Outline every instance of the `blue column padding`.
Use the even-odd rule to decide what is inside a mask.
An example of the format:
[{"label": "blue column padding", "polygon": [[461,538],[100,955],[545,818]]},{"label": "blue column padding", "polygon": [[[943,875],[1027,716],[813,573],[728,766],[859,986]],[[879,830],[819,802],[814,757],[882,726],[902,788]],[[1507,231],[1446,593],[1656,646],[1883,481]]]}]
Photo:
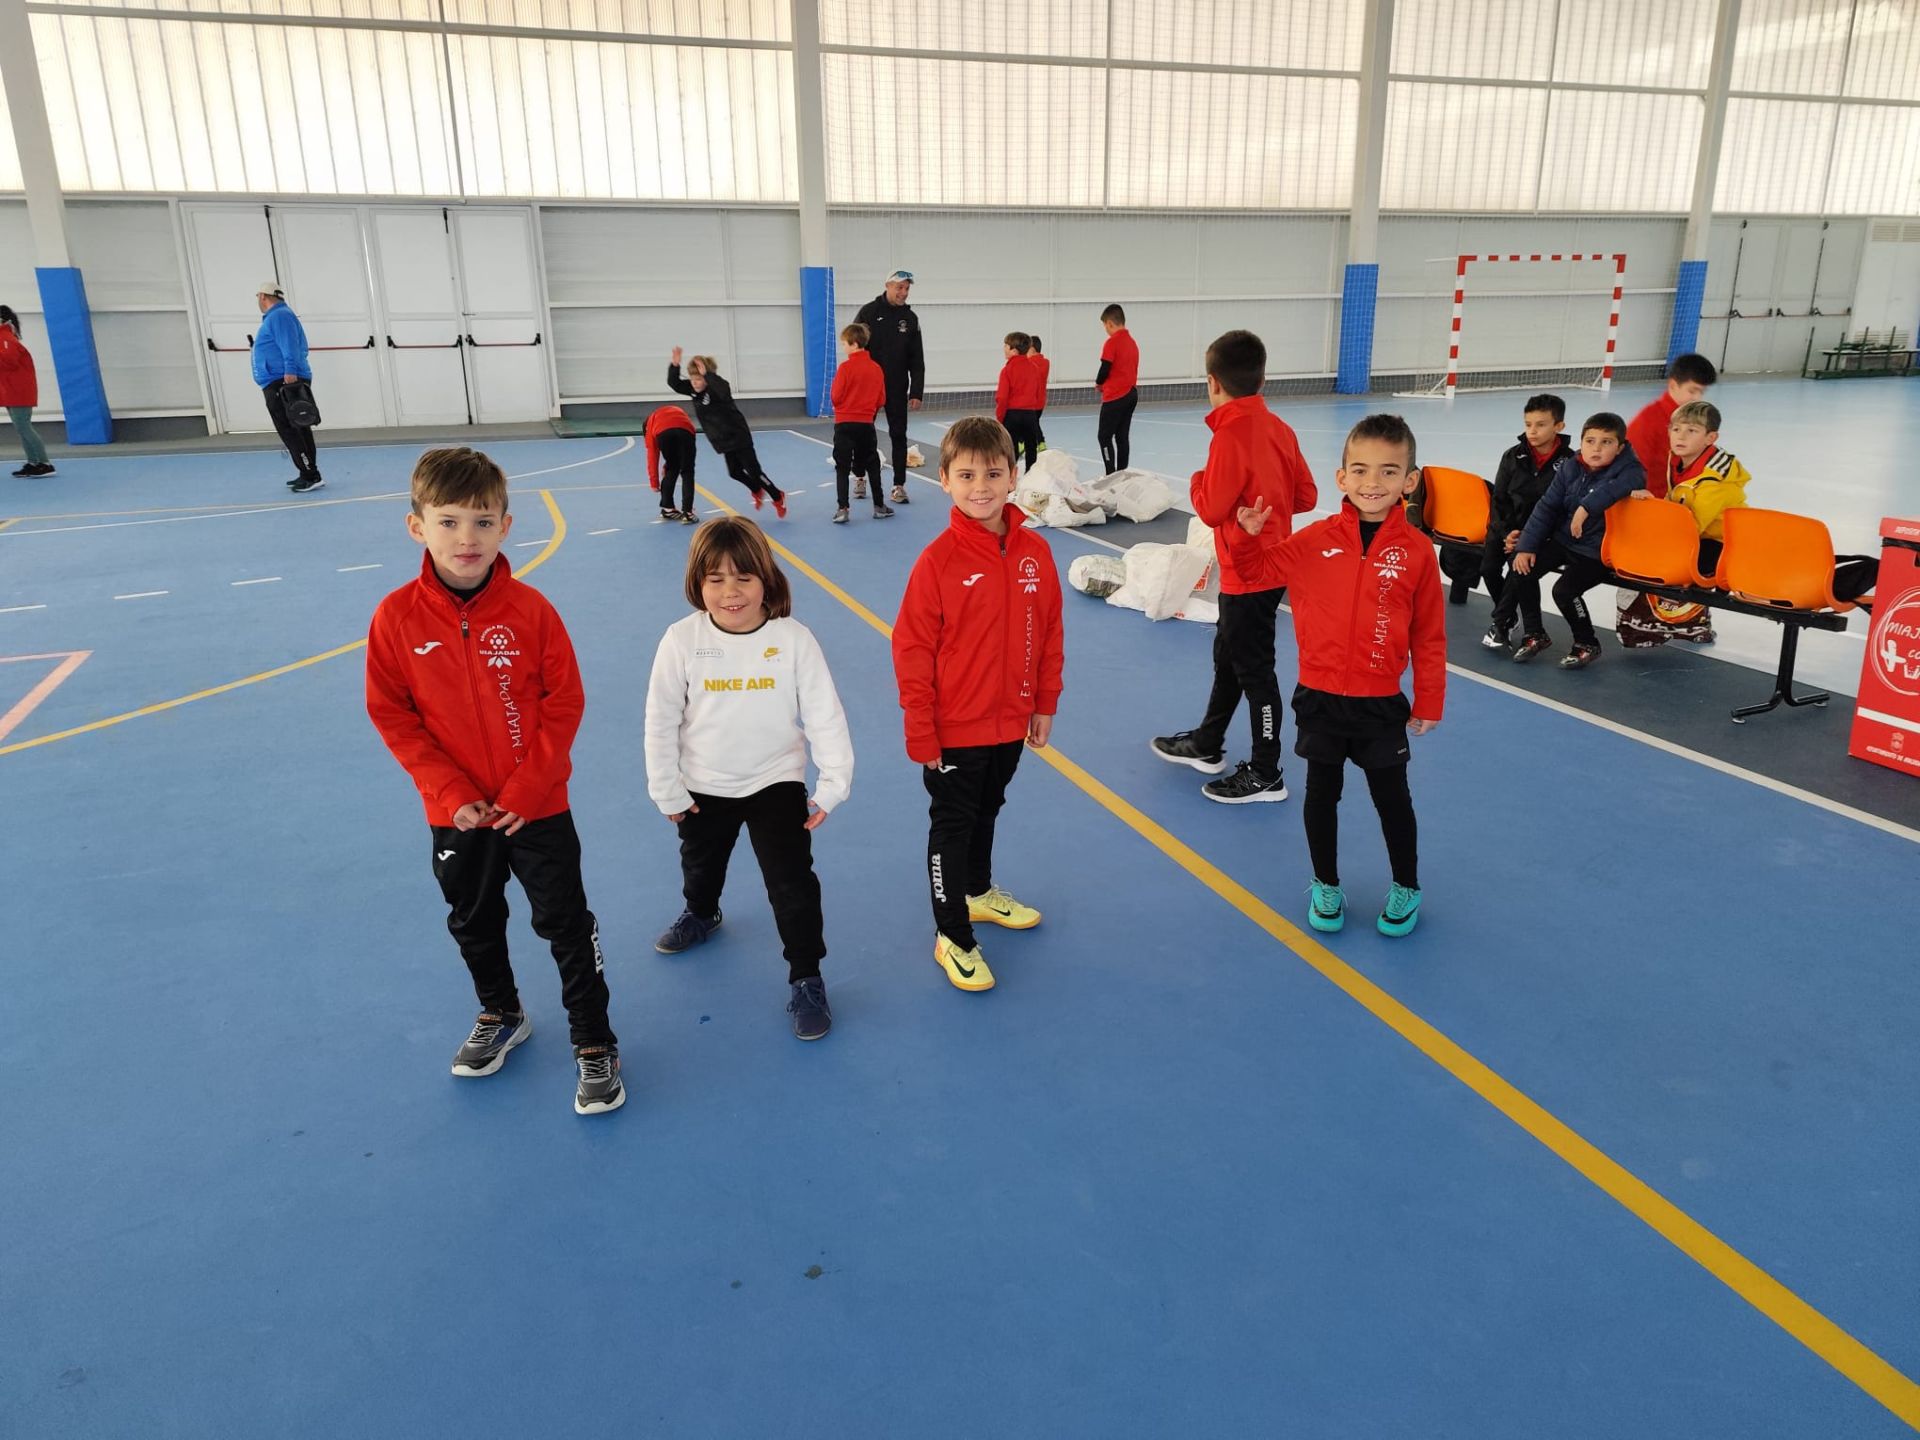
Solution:
[{"label": "blue column padding", "polygon": [[1706,259],[1680,261],[1673,308],[1667,358],[1668,366],[1679,356],[1696,350],[1708,267]]},{"label": "blue column padding", "polygon": [[71,445],[112,443],[112,419],[106,397],[82,275],[74,267],[48,267],[35,270],[62,405],[66,438]]},{"label": "blue column padding", "polygon": [[804,365],[807,413],[817,418],[831,415],[830,389],[838,361],[838,352],[835,319],[834,276],[831,266],[801,267],[800,275]]},{"label": "blue column padding", "polygon": [[1350,264],[1345,269],[1341,307],[1336,392],[1344,394],[1364,394],[1371,388],[1371,366],[1379,272],[1378,264]]}]

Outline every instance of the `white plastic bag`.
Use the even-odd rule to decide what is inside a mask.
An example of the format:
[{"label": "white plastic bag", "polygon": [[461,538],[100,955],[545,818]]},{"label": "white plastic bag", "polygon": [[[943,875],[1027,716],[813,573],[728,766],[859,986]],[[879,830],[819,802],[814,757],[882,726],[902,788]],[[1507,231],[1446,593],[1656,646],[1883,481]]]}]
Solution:
[{"label": "white plastic bag", "polygon": [[1126,562],[1122,557],[1109,555],[1084,555],[1073,559],[1068,570],[1068,583],[1074,589],[1095,598],[1107,598],[1123,586],[1127,578]]},{"label": "white plastic bag", "polygon": [[1211,553],[1194,547],[1140,543],[1129,548],[1126,558],[1126,583],[1108,598],[1109,604],[1142,610],[1153,621],[1178,616],[1194,596],[1196,585],[1201,583],[1211,564]]},{"label": "white plastic bag", "polygon": [[1050,450],[1041,454],[1032,468],[1017,481],[1013,499],[1035,524],[1055,528],[1069,528],[1105,523],[1108,515],[1099,502],[1077,478],[1077,466],[1071,456],[1059,451]]},{"label": "white plastic bag", "polygon": [[1172,485],[1163,477],[1145,470],[1125,469],[1089,481],[1086,487],[1108,513],[1131,521],[1142,522],[1154,519],[1173,505],[1175,496]]}]

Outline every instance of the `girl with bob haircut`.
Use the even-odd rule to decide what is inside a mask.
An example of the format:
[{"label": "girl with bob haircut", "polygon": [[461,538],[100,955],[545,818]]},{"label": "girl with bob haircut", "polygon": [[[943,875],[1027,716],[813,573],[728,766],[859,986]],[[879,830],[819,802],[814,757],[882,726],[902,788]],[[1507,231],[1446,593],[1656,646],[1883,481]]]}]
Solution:
[{"label": "girl with bob haircut", "polygon": [[[832,1024],[819,965],[826,953],[820,887],[812,866],[811,835],[850,791],[854,760],[846,718],[823,653],[812,632],[791,617],[791,590],[762,531],[746,517],[730,516],[709,521],[696,530],[689,551],[684,593],[695,612],[670,625],[655,654],[646,703],[645,750],[650,797],[678,828],[685,909],[655,943],[660,952],[674,955],[706,941],[722,923],[720,901],[729,859],[744,824],[759,863],[790,973],[787,1011],[798,1039],[819,1040]],[[810,746],[819,781],[810,800],[804,784]]]}]

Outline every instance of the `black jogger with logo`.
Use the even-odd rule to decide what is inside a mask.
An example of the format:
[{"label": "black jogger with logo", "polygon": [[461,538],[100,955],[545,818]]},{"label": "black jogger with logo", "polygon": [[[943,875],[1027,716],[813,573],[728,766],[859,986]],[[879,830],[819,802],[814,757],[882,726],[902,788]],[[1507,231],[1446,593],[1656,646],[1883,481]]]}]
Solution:
[{"label": "black jogger with logo", "polygon": [[1275,667],[1276,612],[1286,593],[1283,588],[1221,596],[1213,647],[1214,679],[1205,715],[1193,734],[1194,742],[1206,751],[1223,752],[1230,722],[1243,694],[1248,703],[1252,734],[1251,762],[1262,777],[1277,778],[1281,773],[1281,697]]},{"label": "black jogger with logo", "polygon": [[928,869],[934,916],[939,932],[965,952],[976,945],[966,897],[986,893],[992,886],[992,854],[996,821],[1021,758],[1024,742],[1016,740],[996,745],[944,748],[939,767],[923,766],[923,779],[930,798],[929,816]]},{"label": "black jogger with logo", "polygon": [[450,908],[447,925],[471,973],[477,997],[484,1011],[520,1013],[524,1011],[508,956],[506,883],[509,873],[518,878],[530,904],[532,929],[550,945],[561,979],[563,1001],[568,1012],[574,1046],[610,1046],[617,1043],[608,1018],[609,999],[595,917],[588,907],[581,876],[581,848],[570,810],[526,823],[513,835],[491,828],[432,827],[434,872]]},{"label": "black jogger with logo", "polygon": [[746,797],[728,798],[691,792],[695,807],[678,823],[685,904],[694,915],[706,918],[718,913],[730,857],[744,823],[760,868],[788,964],[790,984],[820,975],[819,962],[825,955],[821,889],[812,864],[810,831],[804,827],[809,815],[806,786],[798,781],[778,782]]},{"label": "black jogger with logo", "polygon": [[[697,447],[694,432],[683,429],[671,429],[661,432],[657,443],[662,469],[660,503],[662,510],[677,509],[690,513],[694,511]],[[675,506],[675,480],[680,482],[680,502]]]}]

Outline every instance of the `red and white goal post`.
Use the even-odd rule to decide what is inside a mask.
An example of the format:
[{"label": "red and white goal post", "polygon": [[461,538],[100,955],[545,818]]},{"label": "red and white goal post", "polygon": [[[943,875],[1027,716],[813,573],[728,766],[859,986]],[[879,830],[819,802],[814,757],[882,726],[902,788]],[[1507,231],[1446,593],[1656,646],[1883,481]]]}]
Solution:
[{"label": "red and white goal post", "polygon": [[[1456,257],[1446,369],[1432,385],[1409,395],[1453,397],[1458,389],[1507,389],[1542,383],[1610,391],[1613,376],[1627,256],[1624,252],[1600,253],[1467,254]],[[1532,265],[1598,263],[1612,267],[1612,284],[1603,347],[1596,336],[1596,365],[1565,363],[1555,365],[1482,363],[1470,369],[1462,369],[1463,340],[1466,330],[1469,267],[1473,265]],[[1538,290],[1541,300],[1605,293],[1599,290],[1576,291],[1570,287],[1564,290]],[[1535,292],[1496,291],[1504,299],[1533,298]],[[1486,383],[1474,384],[1477,375],[1486,377]]]}]

